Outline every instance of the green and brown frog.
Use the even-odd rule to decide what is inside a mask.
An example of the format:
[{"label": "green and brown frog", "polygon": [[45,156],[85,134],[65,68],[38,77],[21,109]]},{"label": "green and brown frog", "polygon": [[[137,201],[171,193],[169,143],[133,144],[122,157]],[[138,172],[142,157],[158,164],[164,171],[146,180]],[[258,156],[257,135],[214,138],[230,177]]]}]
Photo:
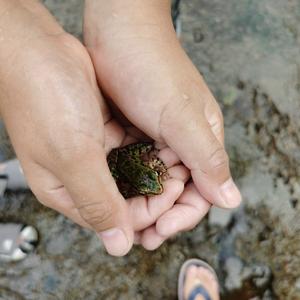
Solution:
[{"label": "green and brown frog", "polygon": [[157,149],[155,149],[154,145],[150,143],[135,143],[119,148],[113,149],[109,154],[107,159],[110,170],[122,195],[126,198],[133,197],[139,195],[160,195],[163,191],[162,181],[168,176],[166,167],[162,161],[157,156]]}]

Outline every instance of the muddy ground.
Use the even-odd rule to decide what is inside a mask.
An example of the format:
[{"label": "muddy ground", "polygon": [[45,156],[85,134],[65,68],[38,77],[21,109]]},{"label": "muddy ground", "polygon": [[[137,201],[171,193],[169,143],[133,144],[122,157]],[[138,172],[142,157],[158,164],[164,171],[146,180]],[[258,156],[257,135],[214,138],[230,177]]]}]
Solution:
[{"label": "muddy ground", "polygon": [[[118,259],[107,256],[95,236],[89,232],[80,228],[62,216],[40,205],[31,194],[8,195],[0,201],[1,220],[26,222],[39,228],[41,240],[36,252],[23,262],[14,264],[0,263],[0,299],[176,299],[176,283],[179,267],[186,258],[201,257],[216,267],[221,282],[224,299],[280,299],[293,300],[300,299],[300,130],[300,0],[294,0],[183,0],[180,7],[179,26],[182,43],[191,58],[203,75],[221,105],[225,118],[227,148],[230,154],[233,173],[241,189],[244,199],[244,205],[232,213],[213,208],[208,217],[192,232],[182,234],[168,242],[155,252],[148,252],[136,247],[127,257]],[[68,1],[44,0],[46,4],[68,31],[80,38],[82,1],[76,0]],[[4,130],[1,129],[0,160],[13,155],[5,137]]]}]

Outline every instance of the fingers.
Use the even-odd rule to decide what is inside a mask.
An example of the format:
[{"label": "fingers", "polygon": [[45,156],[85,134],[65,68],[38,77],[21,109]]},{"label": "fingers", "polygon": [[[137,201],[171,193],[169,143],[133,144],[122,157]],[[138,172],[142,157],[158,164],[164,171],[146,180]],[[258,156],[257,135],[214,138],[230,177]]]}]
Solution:
[{"label": "fingers", "polygon": [[[125,201],[118,191],[107,165],[105,153],[101,153],[101,149],[96,148],[92,152],[88,151],[85,158],[82,156],[81,162],[76,165],[68,165],[68,172],[62,172],[61,179],[65,184],[66,188],[70,194],[81,216],[95,231],[101,237],[108,252],[112,255],[120,256],[126,254],[131,248],[133,241],[133,234],[130,220],[128,214],[128,208]],[[77,159],[72,159],[73,163]],[[72,176],[68,173],[71,171]]]},{"label": "fingers", "polygon": [[189,230],[195,227],[203,218],[207,213],[210,207],[210,205],[199,193],[193,184],[189,184],[177,202],[172,208],[161,215],[156,224],[148,228],[139,234],[139,242],[146,250],[155,250],[168,238],[175,235],[180,232]]},{"label": "fingers", "polygon": [[[63,187],[59,187],[59,188],[47,191],[38,192],[34,192],[37,197],[42,204],[59,212],[79,225],[88,229],[92,229],[90,225],[82,218],[78,210],[75,206],[73,201],[67,190]],[[42,182],[37,183],[41,184]]]},{"label": "fingers", "polygon": [[158,156],[164,163],[168,168],[175,165],[180,163],[180,160],[177,154],[168,147],[166,147],[159,151]]},{"label": "fingers", "polygon": [[184,183],[185,183],[189,180],[190,176],[190,171],[185,167],[181,165],[177,165],[177,166],[172,167],[168,169],[168,175],[172,178],[178,179]]},{"label": "fingers", "polygon": [[[128,206],[125,201],[119,193],[111,176],[106,161],[106,157],[104,151],[98,146],[92,146],[87,143],[85,146],[81,145],[79,150],[73,149],[72,153],[64,154],[64,158],[58,157],[55,168],[52,172],[56,172],[49,183],[49,176],[48,172],[41,168],[24,167],[28,174],[29,182],[40,201],[48,206],[58,210],[74,220],[76,222],[95,231],[102,240],[108,253],[115,256],[121,256],[126,254],[132,246],[133,240],[133,233],[131,223],[128,214]],[[71,200],[74,203],[72,208]]]},{"label": "fingers", "polygon": [[184,185],[190,177],[190,173],[188,169],[182,165],[175,165],[179,163],[178,156],[169,148],[165,148],[159,151],[158,156],[164,163],[168,169],[169,179],[163,183],[164,190],[163,194],[149,197],[145,197],[141,196],[132,198],[127,200],[129,204],[130,208],[131,219],[135,221],[133,225],[135,233],[136,232],[148,227],[156,222],[157,218],[171,208],[182,193],[184,189]]},{"label": "fingers", "polygon": [[204,199],[193,184],[189,184],[180,198],[171,210],[168,211],[164,214],[157,220],[156,227],[157,233],[164,237],[168,237],[173,235],[179,232],[189,230],[195,227],[206,214],[211,206],[209,202]]},{"label": "fingers", "polygon": [[104,141],[105,139],[105,150],[106,154],[110,154],[108,153],[114,148],[118,148],[122,143],[125,137],[125,133],[124,131],[114,119],[113,119],[106,122],[104,132],[105,136]]},{"label": "fingers", "polygon": [[139,242],[145,249],[151,251],[156,249],[162,245],[162,244],[166,239],[166,238],[158,234],[156,230],[155,225],[153,225],[145,230],[141,235]]},{"label": "fingers", "polygon": [[50,172],[46,169],[34,163],[25,163],[23,165],[25,173],[31,189],[37,198],[43,205],[53,209],[63,214],[72,220],[79,225],[87,228],[92,229],[90,225],[84,220],[83,220],[74,204],[72,199],[68,192],[59,180]]},{"label": "fingers", "polygon": [[223,137],[223,127],[221,114],[218,110],[212,116],[209,123],[205,115],[204,109],[199,101],[198,102],[194,99],[190,99],[188,95],[184,95],[181,102],[176,105],[169,106],[162,115],[161,124],[161,132],[168,145],[177,153],[185,165],[191,170],[191,174],[195,184],[201,194],[209,201],[217,206],[229,208],[238,206],[241,200],[241,196],[231,177],[228,156],[222,143]]},{"label": "fingers", "polygon": [[[170,179],[164,182],[164,194],[147,198],[143,197],[137,197],[127,200],[130,205],[131,218],[134,220],[135,244],[142,244],[145,249],[149,250],[153,250],[160,246],[167,237],[158,234],[154,224],[159,217],[171,209],[182,193],[184,188],[184,184],[189,180],[190,174],[189,170],[182,165],[176,165],[179,161],[175,153],[170,148],[165,148],[158,153],[159,158],[162,159],[168,168]],[[144,228],[148,228],[145,231]]]},{"label": "fingers", "polygon": [[156,221],[158,217],[171,208],[180,195],[183,191],[184,187],[184,183],[180,180],[176,179],[168,179],[164,184],[164,190],[163,194],[149,197],[145,197],[141,196],[132,198],[127,200],[129,204],[130,210],[130,216],[133,221],[133,225],[134,231],[139,231],[150,226]]},{"label": "fingers", "polygon": [[208,101],[206,104],[204,113],[207,120],[211,129],[211,130],[219,142],[220,144],[224,146],[224,131],[223,116],[219,106],[215,100],[216,99],[211,99],[211,101]]}]

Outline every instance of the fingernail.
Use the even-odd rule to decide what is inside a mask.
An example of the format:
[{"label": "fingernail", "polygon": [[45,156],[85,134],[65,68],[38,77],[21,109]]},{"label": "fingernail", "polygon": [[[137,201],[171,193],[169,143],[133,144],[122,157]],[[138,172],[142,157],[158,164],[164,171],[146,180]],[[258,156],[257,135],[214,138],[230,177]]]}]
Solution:
[{"label": "fingernail", "polygon": [[226,207],[228,208],[232,208],[236,207],[240,204],[241,200],[241,195],[237,187],[233,181],[231,177],[230,179],[225,182],[220,188],[221,199],[225,206]]},{"label": "fingernail", "polygon": [[99,233],[98,234],[104,244],[105,247],[107,252],[111,255],[116,256],[122,256],[124,255],[128,252],[129,248],[129,242],[125,234],[121,229],[117,228],[113,228]]}]

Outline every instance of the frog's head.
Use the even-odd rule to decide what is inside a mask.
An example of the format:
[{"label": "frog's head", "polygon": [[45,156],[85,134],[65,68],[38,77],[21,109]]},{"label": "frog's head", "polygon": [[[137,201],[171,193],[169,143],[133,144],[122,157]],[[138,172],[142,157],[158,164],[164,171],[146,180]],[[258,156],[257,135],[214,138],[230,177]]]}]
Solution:
[{"label": "frog's head", "polygon": [[163,187],[161,183],[161,179],[159,174],[155,171],[150,169],[148,170],[143,172],[143,174],[135,184],[135,188],[137,188],[140,194],[149,195],[157,195],[162,193],[163,191]]}]

